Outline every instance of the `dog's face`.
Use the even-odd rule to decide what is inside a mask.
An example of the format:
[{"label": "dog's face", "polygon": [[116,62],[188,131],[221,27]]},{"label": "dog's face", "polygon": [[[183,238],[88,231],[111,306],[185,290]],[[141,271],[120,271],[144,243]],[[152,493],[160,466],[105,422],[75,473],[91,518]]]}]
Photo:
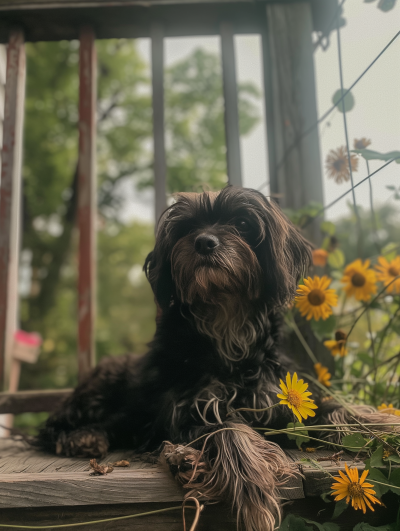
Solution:
[{"label": "dog's face", "polygon": [[220,192],[188,193],[177,194],[176,202],[161,216],[158,227],[155,247],[146,260],[145,270],[161,309],[166,309],[172,300],[193,306],[198,302],[210,304],[216,303],[221,294],[243,301],[263,300],[267,305],[281,306],[293,298],[299,278],[310,264],[311,247],[284,215],[276,204],[255,190],[231,187],[227,187]]}]

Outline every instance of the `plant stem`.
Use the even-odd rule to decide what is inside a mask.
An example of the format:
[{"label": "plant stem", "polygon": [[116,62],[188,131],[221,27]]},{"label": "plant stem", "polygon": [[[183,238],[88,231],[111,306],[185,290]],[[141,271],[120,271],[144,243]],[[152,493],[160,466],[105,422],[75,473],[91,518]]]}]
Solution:
[{"label": "plant stem", "polygon": [[314,354],[305,340],[298,327],[294,320],[295,319],[291,320],[286,317],[285,316],[285,321],[294,331],[299,340],[314,364],[318,363],[318,361],[316,358]]}]

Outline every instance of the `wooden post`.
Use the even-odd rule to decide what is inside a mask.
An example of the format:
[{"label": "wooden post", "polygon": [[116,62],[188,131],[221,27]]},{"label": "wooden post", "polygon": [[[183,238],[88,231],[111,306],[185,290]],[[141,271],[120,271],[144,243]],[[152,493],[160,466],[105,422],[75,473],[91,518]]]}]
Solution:
[{"label": "wooden post", "polygon": [[[267,24],[263,39],[264,73],[270,181],[271,195],[276,194],[282,207],[297,209],[312,201],[323,204],[323,191],[318,131],[318,127],[301,139],[301,134],[317,121],[317,113],[312,38],[312,16],[310,2],[302,3],[275,3],[266,5]],[[318,240],[317,229],[313,227],[313,239]]]},{"label": "wooden post", "polygon": [[26,65],[23,30],[15,29],[10,32],[7,54],[7,72],[6,76],[2,158],[1,166],[0,209],[0,386],[4,385],[4,373],[5,361],[8,365],[18,318],[18,275],[20,240],[21,186],[22,152]]},{"label": "wooden post", "polygon": [[153,22],[151,28],[151,46],[152,68],[152,95],[153,117],[154,164],[155,194],[155,222],[157,223],[160,216],[166,207],[166,164],[165,141],[164,106],[164,29],[162,23],[158,22]]},{"label": "wooden post", "polygon": [[220,24],[221,48],[223,84],[224,106],[226,146],[227,168],[229,183],[236,186],[242,186],[241,160],[238,99],[234,43],[234,33],[232,23],[225,21]]},{"label": "wooden post", "polygon": [[96,267],[96,218],[97,212],[96,189],[96,64],[95,36],[92,27],[82,27],[80,34],[80,54],[79,125],[78,199],[79,249],[79,279],[78,283],[79,303],[78,358],[78,376],[80,381],[90,368],[94,366],[95,358],[94,342],[95,326],[95,289]]}]

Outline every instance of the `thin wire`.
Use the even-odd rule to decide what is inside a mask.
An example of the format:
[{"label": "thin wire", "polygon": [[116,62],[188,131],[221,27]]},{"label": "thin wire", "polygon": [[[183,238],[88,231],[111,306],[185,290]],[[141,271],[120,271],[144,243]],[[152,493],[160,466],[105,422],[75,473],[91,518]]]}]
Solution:
[{"label": "thin wire", "polygon": [[[322,208],[319,212],[312,217],[309,218],[302,227],[303,228],[307,227],[311,223],[317,218],[326,210],[338,202],[342,199],[353,190],[351,188],[345,192],[340,196],[330,203]],[[353,186],[356,188],[362,184],[370,178],[379,172],[397,159],[391,159],[386,163],[358,183]]]},{"label": "thin wire", "polygon": [[329,116],[332,112],[344,99],[347,95],[358,83],[365,75],[370,69],[377,61],[387,50],[400,35],[400,30],[394,36],[375,58],[364,70],[356,79],[351,85],[342,95],[336,103],[330,108],[312,125],[307,129],[294,141],[292,145],[288,147],[281,159],[276,165],[275,170],[276,171],[282,166],[285,161],[287,157],[291,152],[300,142],[303,138],[309,134],[322,122]]},{"label": "thin wire", "polygon": [[[342,108],[343,120],[348,161],[348,164],[350,176],[352,191],[352,195],[355,212],[358,220],[359,221],[358,211],[356,202],[356,198],[354,188],[354,182],[351,161],[351,157],[349,144],[346,113],[345,107],[345,103],[343,101]],[[337,41],[338,55],[339,73],[341,93],[343,94],[344,89],[343,78],[343,69],[341,51],[341,46],[340,29],[338,23],[337,28]]]}]

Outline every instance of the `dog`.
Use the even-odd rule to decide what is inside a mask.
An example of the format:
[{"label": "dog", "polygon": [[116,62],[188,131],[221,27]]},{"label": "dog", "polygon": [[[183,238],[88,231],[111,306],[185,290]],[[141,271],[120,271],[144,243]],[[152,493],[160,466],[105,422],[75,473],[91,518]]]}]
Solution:
[{"label": "dog", "polygon": [[[263,437],[253,428],[283,429],[293,420],[293,413],[284,405],[262,412],[234,411],[241,408],[264,409],[276,403],[280,380],[296,369],[290,356],[281,348],[282,314],[294,298],[299,280],[311,265],[311,245],[281,211],[276,203],[255,190],[229,186],[218,192],[180,193],[159,219],[154,249],[145,260],[144,269],[153,291],[158,308],[157,331],[144,357],[125,356],[102,360],[58,410],[50,416],[39,434],[39,442],[46,450],[69,456],[99,457],[105,455],[109,448],[131,448],[141,452],[154,451],[167,441],[161,454],[176,477],[192,489],[190,494],[213,500],[225,500],[231,504],[246,531],[272,531],[281,516],[280,498],[285,474],[291,474],[289,463],[277,442]],[[349,413],[335,402],[322,400],[318,387],[309,385],[318,408],[313,422],[321,424],[345,422]]]}]

